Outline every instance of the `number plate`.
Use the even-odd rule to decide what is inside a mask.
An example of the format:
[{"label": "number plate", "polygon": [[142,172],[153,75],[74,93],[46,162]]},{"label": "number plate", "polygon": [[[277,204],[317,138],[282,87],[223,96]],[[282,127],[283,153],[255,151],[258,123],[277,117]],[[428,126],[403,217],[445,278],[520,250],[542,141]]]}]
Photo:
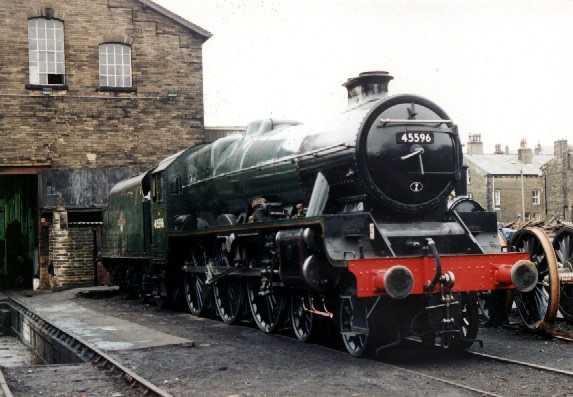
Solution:
[{"label": "number plate", "polygon": [[396,144],[410,144],[414,143],[421,144],[434,144],[434,136],[433,132],[401,132],[396,134]]}]

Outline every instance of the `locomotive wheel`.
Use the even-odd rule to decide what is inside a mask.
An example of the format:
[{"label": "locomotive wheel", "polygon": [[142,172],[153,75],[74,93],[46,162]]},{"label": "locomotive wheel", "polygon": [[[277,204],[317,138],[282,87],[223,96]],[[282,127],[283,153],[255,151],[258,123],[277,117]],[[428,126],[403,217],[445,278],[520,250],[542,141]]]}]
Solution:
[{"label": "locomotive wheel", "polygon": [[227,324],[235,324],[240,318],[241,313],[244,306],[245,296],[245,289],[238,279],[230,276],[226,276],[218,280],[213,287],[216,309],[221,320]]},{"label": "locomotive wheel", "polygon": [[560,296],[559,285],[558,265],[556,256],[552,245],[545,233],[540,228],[530,227],[518,231],[514,236],[512,243],[512,247],[518,251],[529,253],[530,260],[534,263],[538,271],[538,285],[530,292],[524,292],[515,291],[515,302],[520,316],[524,324],[531,330],[542,330],[547,326],[551,326],[555,319],[559,305]]},{"label": "locomotive wheel", "polygon": [[204,316],[208,309],[208,291],[209,289],[205,282],[205,275],[200,273],[190,273],[185,273],[184,280],[184,285],[183,285],[185,301],[188,309],[190,313],[196,316]]},{"label": "locomotive wheel", "polygon": [[294,334],[299,341],[306,342],[310,341],[314,335],[314,332],[316,328],[316,320],[314,314],[306,309],[310,307],[310,301],[311,297],[307,294],[302,295],[294,295],[291,299],[289,310],[291,324]]},{"label": "locomotive wheel", "polygon": [[284,310],[286,306],[286,301],[285,296],[277,294],[270,289],[261,290],[261,280],[249,282],[247,289],[247,293],[248,301],[253,319],[260,330],[266,333],[271,333],[275,332],[283,317]]},{"label": "locomotive wheel", "polygon": [[[363,332],[350,332],[342,331],[341,335],[343,343],[348,353],[355,357],[360,357],[364,356],[368,349],[369,335],[369,329],[364,329]],[[344,298],[341,302],[339,317],[340,315],[340,329],[343,330],[352,329],[352,325],[354,314],[354,308],[351,301]]]},{"label": "locomotive wheel", "polygon": [[[560,271],[569,273],[573,271],[573,227],[564,227],[558,231],[553,241],[553,246],[555,250]],[[560,297],[560,305],[559,305],[561,313],[568,322],[573,322],[573,284],[566,284],[561,284]]]},{"label": "locomotive wheel", "polygon": [[479,316],[480,304],[477,294],[471,293],[463,294],[461,298],[460,324],[461,330],[461,334],[454,339],[452,344],[450,347],[454,350],[466,350],[472,345],[479,331]]},{"label": "locomotive wheel", "polygon": [[[211,288],[206,283],[206,275],[202,272],[186,272],[183,276],[183,293],[186,305],[190,313],[196,316],[205,316],[209,308]],[[206,266],[207,258],[207,254],[204,249],[201,247],[192,252],[190,259],[190,266],[197,268]]]}]

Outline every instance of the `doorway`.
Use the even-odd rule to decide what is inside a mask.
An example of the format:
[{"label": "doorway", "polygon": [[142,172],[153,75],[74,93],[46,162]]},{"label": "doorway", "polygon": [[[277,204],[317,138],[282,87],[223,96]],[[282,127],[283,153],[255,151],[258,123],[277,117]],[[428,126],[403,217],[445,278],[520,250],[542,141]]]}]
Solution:
[{"label": "doorway", "polygon": [[36,175],[18,175],[0,176],[0,289],[31,289],[33,284],[34,269],[37,262],[38,232],[38,184]]}]

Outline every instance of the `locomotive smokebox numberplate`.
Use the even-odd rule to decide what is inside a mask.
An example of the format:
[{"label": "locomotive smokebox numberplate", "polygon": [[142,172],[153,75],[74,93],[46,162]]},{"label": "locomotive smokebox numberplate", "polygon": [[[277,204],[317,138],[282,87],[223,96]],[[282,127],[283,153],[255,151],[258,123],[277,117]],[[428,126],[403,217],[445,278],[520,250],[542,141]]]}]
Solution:
[{"label": "locomotive smokebox numberplate", "polygon": [[421,131],[403,131],[405,132],[400,132],[396,134],[396,144],[410,144],[414,143],[423,144],[434,144],[434,136],[433,132]]}]

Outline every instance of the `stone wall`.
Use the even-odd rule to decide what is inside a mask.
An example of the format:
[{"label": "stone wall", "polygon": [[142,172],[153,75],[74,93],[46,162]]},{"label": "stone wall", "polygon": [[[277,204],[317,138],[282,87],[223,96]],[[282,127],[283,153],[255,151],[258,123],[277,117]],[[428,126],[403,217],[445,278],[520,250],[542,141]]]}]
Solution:
[{"label": "stone wall", "polygon": [[567,141],[557,141],[555,144],[555,157],[543,167],[543,172],[544,180],[547,190],[547,214],[548,218],[554,217],[568,221],[573,221],[573,150],[568,146]]},{"label": "stone wall", "polygon": [[[56,168],[100,167],[150,164],[195,142],[203,140],[203,114],[202,45],[206,38],[145,7],[137,0],[26,0],[20,1],[0,0],[0,62],[2,69],[0,76],[0,136],[3,140],[0,149],[0,166],[50,165]],[[64,21],[65,43],[66,89],[46,93],[28,87],[28,18],[44,15],[47,8],[52,8],[55,17]],[[106,42],[128,43],[132,49],[133,90],[129,92],[103,92],[99,86],[99,45]]]},{"label": "stone wall", "polygon": [[49,239],[49,266],[51,275],[51,279],[50,283],[52,288],[66,288],[80,286],[93,285],[95,277],[94,230],[92,226],[69,226],[67,220],[67,213],[64,208],[59,207],[54,210]]},{"label": "stone wall", "polygon": [[[470,167],[471,176],[468,191],[472,196],[472,198],[479,202],[484,208],[491,211],[494,210],[498,213],[498,221],[506,223],[516,220],[521,217],[522,211],[522,183],[520,175],[509,175],[505,176],[497,175],[486,175],[475,167]],[[539,176],[534,176],[528,175],[523,177],[523,188],[526,219],[545,219],[545,194],[544,179]],[[501,205],[499,209],[494,208],[493,194],[493,190],[499,190],[501,195]],[[534,205],[532,199],[533,190],[540,190],[540,205]]]}]

